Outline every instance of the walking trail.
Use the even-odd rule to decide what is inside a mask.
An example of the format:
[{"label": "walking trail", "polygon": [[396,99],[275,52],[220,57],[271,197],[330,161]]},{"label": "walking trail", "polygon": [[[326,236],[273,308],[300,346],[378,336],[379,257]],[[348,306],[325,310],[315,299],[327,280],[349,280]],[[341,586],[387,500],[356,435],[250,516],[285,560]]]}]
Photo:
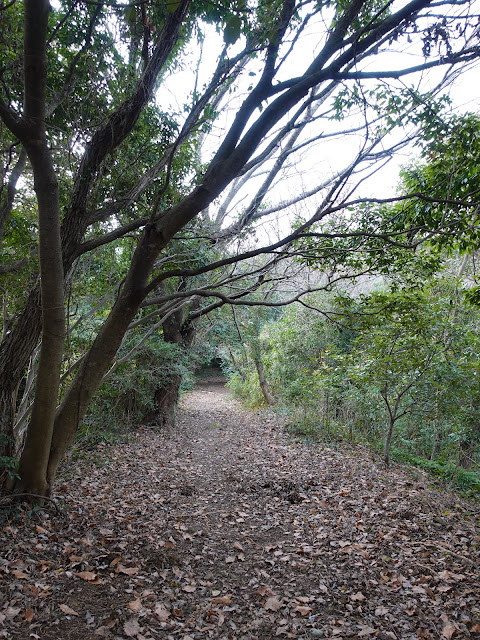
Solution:
[{"label": "walking trail", "polygon": [[184,397],[176,430],[166,435],[150,429],[139,430],[129,444],[100,446],[81,463],[70,461],[57,487],[58,514],[51,504],[34,514],[24,512],[4,524],[0,534],[0,639],[85,640],[111,639],[164,640],[324,638],[431,639],[480,637],[480,534],[479,507],[431,485],[430,478],[394,465],[388,472],[365,450],[339,451],[292,441],[276,415],[245,411],[221,386],[209,384]]}]

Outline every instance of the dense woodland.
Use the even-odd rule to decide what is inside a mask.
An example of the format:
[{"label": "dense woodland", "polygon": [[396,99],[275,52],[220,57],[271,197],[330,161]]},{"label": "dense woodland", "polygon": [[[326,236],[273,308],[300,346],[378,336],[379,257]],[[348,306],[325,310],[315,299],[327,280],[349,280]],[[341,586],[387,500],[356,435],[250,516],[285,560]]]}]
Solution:
[{"label": "dense woodland", "polygon": [[[480,55],[478,7],[472,2],[417,0],[398,4],[373,0],[330,1],[250,0],[149,0],[133,3],[69,0],[0,1],[0,209],[2,340],[0,347],[0,461],[3,492],[49,496],[60,464],[71,443],[109,442],[122,430],[144,424],[171,427],[179,394],[212,359],[221,358],[231,389],[252,405],[268,404],[286,415],[292,432],[336,446],[366,444],[382,451],[386,464],[392,456],[424,467],[469,491],[478,491],[480,443],[480,286],[478,282],[480,118],[455,107],[456,83],[471,74]],[[385,167],[403,153],[398,186],[385,195]]]}]

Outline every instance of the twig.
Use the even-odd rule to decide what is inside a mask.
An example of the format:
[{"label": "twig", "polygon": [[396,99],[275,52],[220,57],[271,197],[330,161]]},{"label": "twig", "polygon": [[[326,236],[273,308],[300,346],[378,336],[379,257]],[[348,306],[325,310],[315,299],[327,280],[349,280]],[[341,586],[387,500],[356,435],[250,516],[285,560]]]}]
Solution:
[{"label": "twig", "polygon": [[0,507],[7,504],[7,503],[11,502],[20,497],[30,497],[48,501],[54,505],[57,514],[60,514],[59,508],[55,500],[49,497],[37,494],[29,493],[17,493],[11,495],[0,498]]}]

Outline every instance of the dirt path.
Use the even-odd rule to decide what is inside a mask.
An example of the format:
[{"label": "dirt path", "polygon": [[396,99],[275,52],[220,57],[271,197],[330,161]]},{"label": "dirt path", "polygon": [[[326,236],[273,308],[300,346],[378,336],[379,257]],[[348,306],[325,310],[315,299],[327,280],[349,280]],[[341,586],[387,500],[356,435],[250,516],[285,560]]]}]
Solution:
[{"label": "dirt path", "polygon": [[246,412],[218,385],[205,385],[183,399],[177,430],[168,437],[145,429],[130,443],[113,449],[103,446],[91,454],[93,465],[71,465],[59,487],[61,514],[49,510],[8,522],[0,534],[0,638],[53,640],[142,639],[168,640],[309,638],[480,638],[479,510],[453,496],[428,487],[424,477],[414,480],[411,472],[395,468],[387,472],[365,452],[349,454],[290,442],[276,416]]}]

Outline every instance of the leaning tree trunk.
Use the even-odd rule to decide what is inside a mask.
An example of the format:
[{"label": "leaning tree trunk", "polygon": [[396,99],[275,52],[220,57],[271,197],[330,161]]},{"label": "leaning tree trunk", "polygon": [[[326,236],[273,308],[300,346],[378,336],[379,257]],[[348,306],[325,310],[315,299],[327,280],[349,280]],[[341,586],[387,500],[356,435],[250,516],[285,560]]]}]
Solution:
[{"label": "leaning tree trunk", "polygon": [[43,329],[35,399],[24,450],[19,465],[20,479],[15,486],[19,491],[44,495],[47,487],[46,473],[58,393],[65,335],[63,262],[60,235],[60,213],[58,184],[48,143],[45,124],[46,112],[47,61],[46,56],[48,18],[51,8],[48,0],[26,0],[24,12],[24,94],[23,115],[20,121],[15,122],[12,130],[18,134],[24,146],[32,167],[38,211],[40,279]]},{"label": "leaning tree trunk", "polygon": [[155,232],[150,228],[146,228],[135,252],[129,272],[115,304],[92,345],[80,365],[74,379],[59,408],[55,420],[47,472],[48,491],[51,491],[58,467],[65,452],[72,441],[77,428],[86,411],[91,400],[116,354],[131,323],[136,314],[145,295],[145,287],[155,260],[161,247],[155,242],[156,238]]}]

